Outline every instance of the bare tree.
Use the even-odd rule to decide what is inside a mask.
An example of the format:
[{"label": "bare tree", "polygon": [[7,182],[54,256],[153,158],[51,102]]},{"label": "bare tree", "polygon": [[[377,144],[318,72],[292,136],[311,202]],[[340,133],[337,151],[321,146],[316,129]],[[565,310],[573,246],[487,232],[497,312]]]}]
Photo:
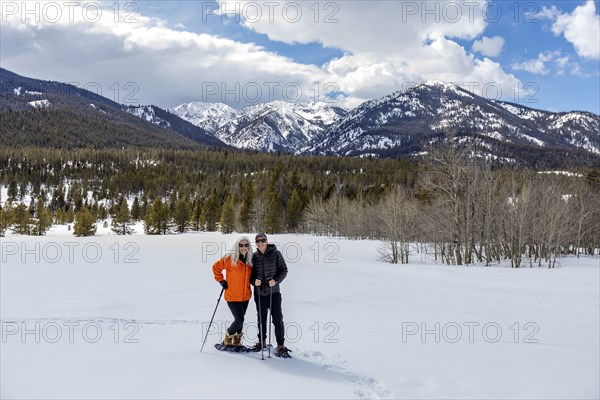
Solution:
[{"label": "bare tree", "polygon": [[414,224],[416,220],[417,209],[415,201],[409,196],[407,192],[397,187],[385,197],[381,201],[378,208],[379,212],[377,220],[380,228],[381,235],[385,240],[384,244],[380,250],[380,259],[392,263],[408,263],[411,242],[415,239],[414,231]]}]

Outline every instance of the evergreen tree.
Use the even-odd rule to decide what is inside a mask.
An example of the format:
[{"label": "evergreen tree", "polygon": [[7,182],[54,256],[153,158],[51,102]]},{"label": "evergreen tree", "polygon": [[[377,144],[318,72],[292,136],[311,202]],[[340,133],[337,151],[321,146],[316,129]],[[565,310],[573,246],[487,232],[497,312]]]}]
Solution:
[{"label": "evergreen tree", "polygon": [[220,220],[220,226],[222,234],[228,234],[233,232],[235,223],[235,217],[234,200],[231,196],[225,203],[222,208]]},{"label": "evergreen tree", "polygon": [[84,207],[83,199],[80,195],[76,195],[74,196],[73,205],[73,209],[76,214],[80,209]]},{"label": "evergreen tree", "polygon": [[265,216],[265,230],[269,233],[278,233],[281,229],[281,225],[280,206],[279,197],[276,192],[272,191],[269,197],[266,215]]},{"label": "evergreen tree", "polygon": [[108,216],[107,210],[104,203],[100,203],[98,207],[98,219],[103,220],[107,218]]},{"label": "evergreen tree", "polygon": [[286,223],[288,231],[295,231],[298,227],[300,223],[302,218],[303,204],[302,198],[296,189],[294,189],[290,198],[287,204],[286,217]]},{"label": "evergreen tree", "polygon": [[5,235],[6,230],[8,229],[11,224],[11,209],[7,207],[3,209],[0,201],[0,237],[4,237]]},{"label": "evergreen tree", "polygon": [[75,214],[74,235],[78,237],[87,236],[91,236],[95,235],[97,227],[95,218],[91,212],[88,208],[83,207]]},{"label": "evergreen tree", "polygon": [[109,215],[114,218],[119,211],[120,209],[120,201],[110,201],[110,205],[108,211],[108,215]]},{"label": "evergreen tree", "polygon": [[140,218],[144,218],[149,212],[149,203],[147,194],[144,194],[143,200],[140,212]]},{"label": "evergreen tree", "polygon": [[64,208],[66,204],[65,196],[64,191],[64,187],[61,186],[61,188],[58,193],[56,197],[56,201],[55,205],[53,202],[53,206],[57,208],[55,209],[61,208],[65,209]]},{"label": "evergreen tree", "polygon": [[8,199],[6,199],[10,202],[15,202],[17,199],[19,192],[17,184],[15,180],[13,178],[9,184],[8,191],[7,196],[8,194]]},{"label": "evergreen tree", "polygon": [[31,234],[31,216],[29,211],[27,207],[23,203],[19,203],[11,212],[12,216],[12,231],[17,234],[27,235]]},{"label": "evergreen tree", "polygon": [[41,186],[39,181],[37,180],[32,182],[31,196],[34,197],[38,197],[41,193]]},{"label": "evergreen tree", "polygon": [[174,215],[177,205],[178,198],[176,190],[173,189],[170,194],[168,203],[169,211],[170,215]]},{"label": "evergreen tree", "polygon": [[73,223],[75,218],[75,213],[72,206],[68,204],[67,207],[68,207],[66,211],[66,222],[69,223]]},{"label": "evergreen tree", "polygon": [[188,228],[192,213],[190,205],[186,198],[181,197],[177,202],[175,207],[174,216],[175,223],[177,232],[181,233],[185,232]]},{"label": "evergreen tree", "polygon": [[280,232],[282,223],[281,218],[281,207],[279,182],[282,171],[282,166],[279,162],[275,167],[271,175],[267,189],[265,194],[265,198],[267,203],[267,208],[264,222],[266,231],[272,233]]},{"label": "evergreen tree", "polygon": [[48,231],[52,224],[52,215],[45,206],[44,202],[43,197],[39,197],[36,204],[35,209],[35,216],[32,220],[31,234],[37,236],[43,236]]},{"label": "evergreen tree", "polygon": [[291,191],[296,190],[300,191],[301,189],[300,178],[298,173],[295,169],[290,176],[289,179],[288,185]]},{"label": "evergreen tree", "polygon": [[27,191],[28,185],[27,181],[25,177],[23,177],[20,185],[19,186],[19,199],[22,201],[25,197],[27,195]]},{"label": "evergreen tree", "polygon": [[55,217],[55,223],[61,225],[66,223],[66,213],[63,208],[59,208],[56,210]]},{"label": "evergreen tree", "polygon": [[95,218],[98,218],[99,214],[99,206],[97,201],[95,200],[92,206],[91,211]]},{"label": "evergreen tree", "polygon": [[252,230],[252,225],[254,214],[254,198],[255,194],[254,189],[254,184],[252,180],[248,180],[242,196],[242,202],[239,211],[238,219],[240,227],[243,232],[248,232]]},{"label": "evergreen tree", "polygon": [[205,205],[202,211],[201,221],[205,226],[206,231],[216,231],[216,225],[219,220],[220,212],[219,198],[215,187],[212,192]]},{"label": "evergreen tree", "polygon": [[145,230],[146,234],[154,235],[159,234],[165,234],[169,233],[171,227],[170,224],[170,218],[169,213],[168,204],[164,203],[160,197],[156,197],[150,210],[148,214],[145,219]]},{"label": "evergreen tree", "polygon": [[111,230],[119,235],[128,235],[133,233],[135,231],[132,229],[131,218],[127,202],[123,197],[120,202],[119,209],[117,213],[114,217],[111,224]]},{"label": "evergreen tree", "polygon": [[29,212],[31,217],[33,217],[35,214],[35,199],[32,197],[31,196],[30,203],[28,209]]},{"label": "evergreen tree", "polygon": [[200,196],[196,196],[194,200],[192,212],[191,221],[192,228],[195,232],[200,230],[200,224],[202,212],[202,202]]},{"label": "evergreen tree", "polygon": [[131,218],[135,221],[139,221],[142,214],[141,213],[141,208],[139,202],[138,196],[136,196],[132,204],[131,211]]}]

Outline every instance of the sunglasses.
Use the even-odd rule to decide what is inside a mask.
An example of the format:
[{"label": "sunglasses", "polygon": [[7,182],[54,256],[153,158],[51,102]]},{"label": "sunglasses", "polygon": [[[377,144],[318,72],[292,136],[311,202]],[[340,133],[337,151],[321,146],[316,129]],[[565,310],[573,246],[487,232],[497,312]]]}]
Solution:
[{"label": "sunglasses", "polygon": [[267,239],[258,239],[257,238],[256,243],[266,243],[267,241]]},{"label": "sunglasses", "polygon": [[245,247],[247,248],[251,245],[248,243],[239,243],[239,247],[241,248]]}]

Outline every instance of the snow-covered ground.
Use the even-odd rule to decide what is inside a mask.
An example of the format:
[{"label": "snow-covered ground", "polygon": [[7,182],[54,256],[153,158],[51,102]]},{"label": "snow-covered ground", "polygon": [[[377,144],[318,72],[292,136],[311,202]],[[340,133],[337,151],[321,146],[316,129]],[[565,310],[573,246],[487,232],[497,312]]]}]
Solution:
[{"label": "snow-covered ground", "polygon": [[[558,268],[452,267],[420,262],[417,255],[411,265],[389,265],[376,261],[378,242],[289,235],[271,235],[288,260],[289,274],[282,287],[287,343],[294,359],[260,359],[260,353],[238,354],[220,353],[213,347],[232,318],[223,299],[215,316],[215,334],[210,334],[203,352],[199,351],[221,288],[211,276],[211,265],[238,235],[200,233],[166,236],[115,236],[100,228],[98,237],[75,238],[63,226],[53,227],[45,238],[10,236],[1,239],[1,333],[0,398],[479,398],[599,398],[600,357],[599,353],[600,258],[562,259]],[[247,343],[252,344],[256,336],[255,310],[252,302],[246,316]]]}]

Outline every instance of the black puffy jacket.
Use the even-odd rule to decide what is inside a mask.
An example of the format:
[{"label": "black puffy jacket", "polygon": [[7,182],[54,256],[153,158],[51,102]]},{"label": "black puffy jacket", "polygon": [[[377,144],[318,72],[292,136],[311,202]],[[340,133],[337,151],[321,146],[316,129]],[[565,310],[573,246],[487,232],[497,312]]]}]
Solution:
[{"label": "black puffy jacket", "polygon": [[268,244],[265,253],[263,254],[258,251],[254,252],[252,258],[252,264],[251,283],[253,286],[256,279],[261,279],[262,283],[260,293],[262,295],[269,295],[270,290],[267,283],[270,278],[274,279],[277,283],[272,289],[272,293],[280,293],[280,288],[279,284],[286,278],[288,270],[287,266],[281,253],[274,244]]}]

